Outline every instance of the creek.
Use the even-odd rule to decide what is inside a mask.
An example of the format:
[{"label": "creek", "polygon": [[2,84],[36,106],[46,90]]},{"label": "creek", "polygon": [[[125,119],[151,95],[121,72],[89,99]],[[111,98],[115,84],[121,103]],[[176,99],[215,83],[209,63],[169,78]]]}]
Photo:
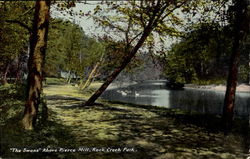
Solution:
[{"label": "creek", "polygon": [[[223,107],[225,91],[220,91],[200,89],[185,88],[181,90],[171,90],[166,87],[166,82],[168,81],[162,80],[157,80],[153,81],[145,81],[141,83],[133,83],[124,85],[122,84],[110,87],[103,93],[102,98],[107,100],[124,102],[126,103],[130,103],[147,105],[160,106],[168,108],[176,108],[185,110],[190,111],[195,111],[207,114],[217,114],[221,115]],[[250,92],[236,92],[235,111],[235,115],[238,116],[246,117],[250,115]]]}]

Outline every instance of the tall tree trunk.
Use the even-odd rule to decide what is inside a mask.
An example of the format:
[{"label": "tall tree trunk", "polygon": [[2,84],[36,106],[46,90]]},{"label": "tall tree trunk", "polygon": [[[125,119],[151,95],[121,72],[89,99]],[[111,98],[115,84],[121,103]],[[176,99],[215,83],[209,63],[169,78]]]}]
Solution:
[{"label": "tall tree trunk", "polygon": [[20,64],[21,66],[21,59],[20,61],[21,56],[18,56],[17,59],[17,65],[16,76],[15,83],[21,83],[20,75],[21,73]]},{"label": "tall tree trunk", "polygon": [[247,5],[245,0],[237,0],[235,4],[235,9],[236,14],[234,22],[233,35],[234,37],[231,58],[228,76],[227,83],[227,87],[224,101],[223,114],[223,121],[225,133],[226,133],[231,130],[233,118],[234,112],[235,95],[236,91],[237,82],[238,66],[240,54],[240,46],[246,34],[249,29],[249,20],[247,17]]},{"label": "tall tree trunk", "polygon": [[109,85],[129,63],[132,59],[143,44],[153,29],[151,25],[147,25],[149,26],[144,30],[143,34],[137,44],[128,54],[124,60],[119,67],[118,67],[110,74],[106,80],[98,90],[85,102],[85,105],[93,105],[96,100],[106,89]]},{"label": "tall tree trunk", "polygon": [[3,77],[3,81],[2,79],[3,85],[4,85],[8,84],[7,77],[7,75],[9,71],[10,64],[8,63],[5,70]]},{"label": "tall tree trunk", "polygon": [[48,31],[49,20],[50,4],[50,0],[46,1],[42,1],[38,0],[36,1],[35,10],[35,11],[33,23],[33,31],[30,40],[30,52],[28,64],[29,73],[28,74],[28,83],[27,96],[25,108],[24,112],[24,116],[22,120],[23,127],[27,130],[32,130],[35,124],[37,116],[38,108],[38,107],[40,103],[40,96],[42,92],[42,77],[44,61],[47,43]]}]

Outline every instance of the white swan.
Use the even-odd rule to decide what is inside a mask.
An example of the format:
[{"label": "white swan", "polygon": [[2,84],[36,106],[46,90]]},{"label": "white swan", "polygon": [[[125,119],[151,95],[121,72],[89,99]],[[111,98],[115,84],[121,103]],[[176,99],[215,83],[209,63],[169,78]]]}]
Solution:
[{"label": "white swan", "polygon": [[135,91],[135,97],[137,97],[141,95],[139,93]]},{"label": "white swan", "polygon": [[126,96],[127,94],[127,92],[123,91],[121,91],[122,96]]}]

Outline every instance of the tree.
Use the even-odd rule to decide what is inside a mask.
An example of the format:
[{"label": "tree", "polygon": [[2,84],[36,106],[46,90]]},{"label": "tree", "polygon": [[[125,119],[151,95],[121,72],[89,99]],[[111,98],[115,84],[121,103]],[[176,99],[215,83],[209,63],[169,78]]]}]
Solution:
[{"label": "tree", "polygon": [[234,13],[232,16],[233,16],[233,42],[231,58],[228,76],[227,83],[227,87],[224,101],[223,114],[223,123],[225,130],[226,133],[231,129],[232,125],[234,110],[235,95],[237,83],[238,66],[240,55],[242,42],[245,40],[246,36],[249,31],[250,26],[249,11],[248,13],[249,3],[245,0],[235,0],[234,3],[233,9]]},{"label": "tree", "polygon": [[228,68],[228,64],[230,53],[231,43],[231,38],[227,33],[231,31],[228,26],[222,26],[217,23],[199,23],[192,27],[191,31],[189,31],[184,35],[179,43],[174,44],[170,50],[166,52],[165,63],[165,75],[168,79],[173,80],[179,82],[187,83],[198,82],[201,80],[212,80],[223,79],[227,74],[224,68]]},{"label": "tree", "polygon": [[46,56],[45,72],[46,76],[60,77],[60,71],[64,72],[68,83],[72,82],[71,81],[71,77],[76,76],[79,81],[79,85],[81,89],[83,89],[90,84],[97,75],[99,75],[98,71],[102,63],[104,54],[104,47],[103,43],[97,40],[86,35],[81,27],[73,21],[71,22],[67,20],[59,19],[54,18],[50,20],[50,31],[48,37],[48,44]]},{"label": "tree", "polygon": [[[80,78],[80,83],[79,85],[82,90],[88,87],[93,80],[93,79],[99,75],[98,70],[99,70],[101,65],[103,62],[103,57],[105,53],[104,51],[104,47],[103,42],[99,41],[96,40],[96,39],[85,36],[81,43],[81,51],[79,55],[78,69],[78,73],[81,79]],[[80,65],[80,69],[79,67]]]},{"label": "tree", "polygon": [[[124,52],[126,55],[124,59],[119,66],[115,68],[113,72],[108,76],[106,80],[100,88],[86,101],[85,105],[93,105],[95,101],[106,89],[109,85],[119,74],[130,62],[135,56],[138,51],[143,45],[149,36],[153,37],[151,32],[158,29],[156,28],[161,28],[169,32],[170,29],[171,31],[175,30],[165,25],[164,21],[167,17],[171,19],[177,18],[171,13],[175,10],[185,4],[188,0],[178,1],[170,1],[158,0],[156,1],[139,1],[141,2],[133,1],[128,1],[128,4],[122,7],[115,5],[113,6],[118,12],[123,13],[123,18],[116,17],[120,22],[125,19],[127,19],[128,23],[126,28],[120,26],[119,23],[113,23],[114,20],[108,19],[104,16],[104,19],[100,20],[101,24],[114,28],[123,32],[125,38],[126,44],[124,48]],[[135,36],[131,38],[131,34],[130,30],[134,30]],[[97,7],[96,12],[101,9]],[[132,28],[135,24],[137,27]],[[116,35],[121,36],[120,33]]]},{"label": "tree", "polygon": [[38,110],[39,105],[41,101],[42,85],[43,71],[44,61],[46,50],[48,31],[49,24],[50,6],[50,1],[42,1],[38,0],[35,5],[35,9],[32,34],[30,40],[30,51],[28,65],[28,71],[29,69],[28,78],[28,83],[27,96],[25,108],[24,112],[24,116],[22,120],[23,127],[27,130],[32,130],[35,124],[37,116]]},{"label": "tree", "polygon": [[104,61],[104,53],[105,55],[104,48],[105,47],[103,43],[104,42],[98,42],[94,39],[90,38],[91,39],[87,40],[84,42],[85,44],[82,51],[83,51],[82,55],[84,58],[83,64],[84,63],[85,63],[85,67],[86,68],[82,69],[86,71],[88,67],[89,68],[86,74],[87,78],[84,83],[85,76],[84,78],[83,74],[82,73],[82,78],[80,82],[80,89],[84,90],[85,89],[91,84],[94,79],[95,78],[101,74],[97,73],[99,72],[100,68]]},{"label": "tree", "polygon": [[24,68],[20,66],[23,65],[23,60],[26,54],[28,49],[27,45],[29,38],[28,38],[30,30],[29,24],[31,20],[30,19],[33,12],[33,2],[8,2],[0,2],[0,7],[1,11],[0,16],[0,48],[1,46],[0,55],[0,73],[2,74],[2,78],[3,84],[7,83],[7,77],[16,77],[16,81],[20,79],[20,75],[24,70]]},{"label": "tree", "polygon": [[[126,55],[124,52],[124,46],[127,44],[122,41],[114,41],[111,39],[105,39],[104,41],[105,48],[104,61],[100,71],[102,76],[102,79],[104,79],[114,70],[112,69],[118,67],[123,60],[126,56]],[[132,59],[132,60],[126,67],[123,71],[123,72],[132,74],[136,68],[137,69],[142,63],[142,60],[136,56]]]},{"label": "tree", "polygon": [[64,71],[79,73],[80,70],[82,66],[79,62],[80,60],[80,56],[83,45],[84,39],[86,36],[84,32],[80,26],[72,22],[68,21],[64,21],[61,19],[51,19],[50,26],[50,31],[48,35],[48,45],[46,59],[45,70],[46,76],[54,76],[58,77],[59,76],[59,72],[63,70]]}]

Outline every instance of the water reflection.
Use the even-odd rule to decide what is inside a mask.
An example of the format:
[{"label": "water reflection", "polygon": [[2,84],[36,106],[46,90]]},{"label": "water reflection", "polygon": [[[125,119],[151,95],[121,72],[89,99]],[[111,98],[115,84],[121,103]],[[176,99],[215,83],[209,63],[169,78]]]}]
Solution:
[{"label": "water reflection", "polygon": [[[165,85],[165,81],[146,81],[146,82],[124,86],[119,86],[121,87],[106,90],[102,96],[102,98],[115,101],[119,101],[132,103],[139,104],[151,105],[162,106],[169,108],[177,108],[186,110],[191,111],[196,111],[204,113],[221,114],[224,100],[224,96],[225,92],[224,91],[202,90],[193,89],[175,90],[168,90]],[[236,95],[235,114],[238,116],[246,116],[250,114],[250,95],[247,91],[246,93],[237,93]]]}]

